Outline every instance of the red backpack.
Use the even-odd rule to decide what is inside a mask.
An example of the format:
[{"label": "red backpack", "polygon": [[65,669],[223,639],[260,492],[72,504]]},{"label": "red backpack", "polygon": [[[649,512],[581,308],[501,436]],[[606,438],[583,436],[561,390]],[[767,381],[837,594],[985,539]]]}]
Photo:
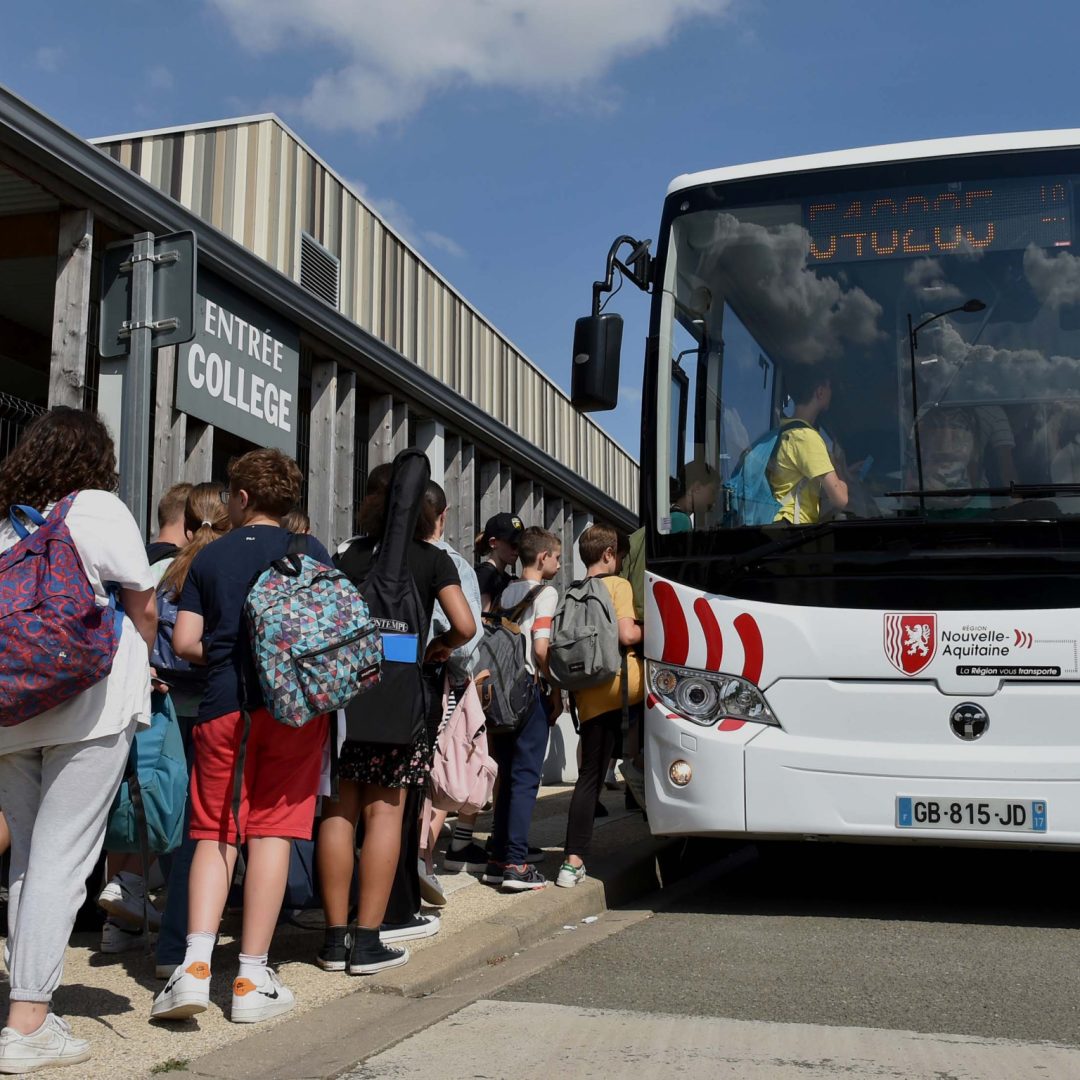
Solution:
[{"label": "red backpack", "polygon": [[[0,727],[16,726],[66,701],[101,681],[110,673],[120,636],[120,616],[113,597],[108,608],[99,605],[65,520],[77,492],[60,501],[46,519],[31,506],[13,506],[10,511],[11,524],[21,539],[0,556],[0,657]],[[19,516],[37,527],[31,533]]]}]

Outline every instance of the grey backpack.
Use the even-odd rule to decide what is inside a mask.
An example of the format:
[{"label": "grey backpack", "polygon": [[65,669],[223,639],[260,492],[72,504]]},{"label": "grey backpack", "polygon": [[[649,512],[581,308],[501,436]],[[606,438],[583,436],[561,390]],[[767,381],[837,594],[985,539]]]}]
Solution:
[{"label": "grey backpack", "polygon": [[534,702],[536,679],[527,669],[525,640],[518,623],[545,585],[535,586],[514,608],[484,613],[483,635],[476,648],[473,677],[487,721],[488,731],[493,734],[513,733],[519,730],[528,718]]},{"label": "grey backpack", "polygon": [[572,584],[567,590],[554,616],[548,654],[550,681],[560,688],[569,691],[578,691],[611,682],[622,669],[617,620],[611,595],[601,576],[593,576]]}]

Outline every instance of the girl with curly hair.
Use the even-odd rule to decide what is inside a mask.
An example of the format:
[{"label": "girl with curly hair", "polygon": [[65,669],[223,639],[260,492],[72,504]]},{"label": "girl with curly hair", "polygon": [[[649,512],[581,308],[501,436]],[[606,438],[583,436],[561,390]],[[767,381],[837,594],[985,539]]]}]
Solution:
[{"label": "girl with curly hair", "polygon": [[85,691],[22,724],[0,727],[0,802],[12,833],[6,956],[11,988],[7,1024],[0,1033],[0,1072],[14,1072],[82,1062],[90,1058],[90,1043],[75,1037],[67,1024],[49,1011],[63,968],[64,952],[92,870],[102,846],[109,809],[123,773],[136,727],[150,723],[150,652],[157,626],[154,580],[136,521],[114,492],[117,482],[115,452],[108,430],[96,416],[61,406],[31,422],[15,450],[0,464],[0,552],[19,542],[8,515],[13,505],[28,505],[47,517],[59,501],[77,491],[65,520],[99,607],[108,606],[107,584],[118,586],[124,617],[110,675]]}]

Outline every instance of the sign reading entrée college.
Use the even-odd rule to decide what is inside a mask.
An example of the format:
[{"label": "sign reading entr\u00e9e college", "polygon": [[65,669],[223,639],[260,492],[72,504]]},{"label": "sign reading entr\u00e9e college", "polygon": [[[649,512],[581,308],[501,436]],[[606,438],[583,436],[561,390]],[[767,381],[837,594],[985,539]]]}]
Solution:
[{"label": "sign reading entr\u00e9e college", "polygon": [[199,269],[195,337],[191,343],[180,348],[177,375],[176,408],[260,446],[275,447],[295,456],[299,367],[299,335],[296,328],[212,274]]}]

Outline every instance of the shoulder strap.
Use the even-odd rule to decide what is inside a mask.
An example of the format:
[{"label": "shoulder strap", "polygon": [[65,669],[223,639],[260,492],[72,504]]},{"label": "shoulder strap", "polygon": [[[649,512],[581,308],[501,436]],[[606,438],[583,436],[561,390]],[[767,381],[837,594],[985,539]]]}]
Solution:
[{"label": "shoulder strap", "polygon": [[26,518],[36,528],[42,527],[45,523],[45,518],[33,507],[22,504],[13,504],[9,509],[9,520],[14,530],[20,539],[24,539],[30,535],[30,531],[20,519],[20,515]]},{"label": "shoulder strap", "polygon": [[516,605],[511,609],[506,612],[506,617],[512,622],[517,623],[532,604],[537,596],[549,585],[545,582],[541,582],[528,592],[528,594]]}]

